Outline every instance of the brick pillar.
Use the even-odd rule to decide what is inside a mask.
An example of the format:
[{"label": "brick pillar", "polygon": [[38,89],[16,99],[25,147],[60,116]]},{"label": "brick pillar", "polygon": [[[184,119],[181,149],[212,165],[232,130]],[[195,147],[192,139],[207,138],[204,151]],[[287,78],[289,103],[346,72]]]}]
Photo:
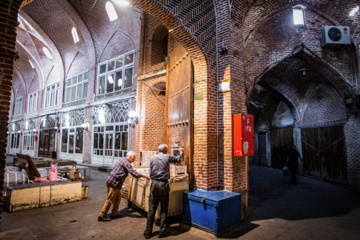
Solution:
[{"label": "brick pillar", "polygon": [[[0,139],[0,193],[2,198],[6,157],[7,136],[7,132],[10,101],[14,61],[17,56],[15,49],[16,36],[17,16],[22,0],[8,0],[2,2],[0,5],[0,87],[1,85],[0,94],[0,136],[2,136]],[[2,211],[0,207],[0,227],[1,225],[1,213]]]},{"label": "brick pillar", "polygon": [[359,147],[360,143],[360,134],[357,130],[360,126],[360,120],[358,114],[350,114],[349,119],[347,123],[344,127],[345,139],[346,144],[347,162],[348,181],[348,185],[355,190],[360,191],[360,160],[359,162],[360,151]]},{"label": "brick pillar", "polygon": [[[233,157],[233,138],[232,116],[236,113],[247,113],[246,104],[245,82],[243,55],[243,50],[242,32],[238,25],[236,19],[229,18],[230,14],[230,9],[227,1],[215,0],[217,27],[217,39],[218,65],[217,80],[218,84],[222,81],[230,81],[230,89],[225,92],[218,93],[218,154],[219,158],[218,162],[219,166],[218,172],[219,176],[219,186],[232,191],[237,192],[242,194],[242,218],[245,218],[247,214],[248,188],[248,157]],[[226,48],[227,52],[221,51]]]}]

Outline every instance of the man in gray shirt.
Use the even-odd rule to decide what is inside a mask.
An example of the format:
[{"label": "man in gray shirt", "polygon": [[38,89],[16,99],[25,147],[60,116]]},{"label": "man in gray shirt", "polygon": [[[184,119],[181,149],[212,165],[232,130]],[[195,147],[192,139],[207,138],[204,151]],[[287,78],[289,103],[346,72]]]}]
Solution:
[{"label": "man in gray shirt", "polygon": [[168,236],[168,233],[166,232],[169,195],[169,186],[168,179],[170,179],[169,164],[172,163],[179,163],[181,162],[184,150],[183,148],[178,149],[180,153],[177,157],[166,154],[168,147],[166,144],[161,144],[159,147],[159,153],[150,159],[150,177],[152,181],[151,183],[149,201],[149,210],[147,218],[147,224],[146,229],[144,233],[145,238],[147,239],[151,237],[154,220],[156,211],[160,201],[161,206],[160,215],[160,230],[158,236],[159,238]]}]

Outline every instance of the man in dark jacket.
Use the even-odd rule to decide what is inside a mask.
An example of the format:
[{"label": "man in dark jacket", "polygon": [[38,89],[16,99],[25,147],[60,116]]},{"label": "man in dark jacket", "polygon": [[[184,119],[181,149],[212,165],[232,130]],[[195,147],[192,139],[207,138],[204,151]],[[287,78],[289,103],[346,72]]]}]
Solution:
[{"label": "man in dark jacket", "polygon": [[147,239],[151,237],[154,220],[156,211],[160,201],[161,206],[160,215],[160,230],[158,236],[159,238],[168,236],[168,233],[166,232],[167,222],[168,207],[169,197],[169,186],[168,179],[170,179],[169,164],[172,163],[179,163],[181,162],[184,150],[183,147],[179,149],[180,154],[176,157],[166,154],[168,147],[166,144],[161,144],[159,147],[159,153],[150,159],[150,177],[152,181],[151,183],[149,201],[149,211],[147,217],[147,224],[146,229],[144,233],[145,238]]},{"label": "man in dark jacket", "polygon": [[[121,191],[122,185],[129,173],[136,178],[143,177],[150,179],[149,175],[143,175],[137,172],[132,168],[131,163],[135,161],[136,155],[134,151],[129,151],[126,156],[126,158],[121,158],[115,165],[110,173],[106,183],[107,187],[108,193],[107,199],[98,217],[98,221],[111,221],[111,219],[115,219],[123,217],[119,213],[118,215],[118,210],[121,198]],[[112,212],[110,218],[105,217],[110,208],[112,204]]]},{"label": "man in dark jacket", "polygon": [[287,158],[287,160],[286,167],[287,165],[291,174],[291,182],[295,185],[297,185],[297,181],[296,174],[298,166],[298,157],[300,157],[301,161],[303,160],[300,154],[297,150],[295,145],[292,145],[292,149],[291,149]]}]

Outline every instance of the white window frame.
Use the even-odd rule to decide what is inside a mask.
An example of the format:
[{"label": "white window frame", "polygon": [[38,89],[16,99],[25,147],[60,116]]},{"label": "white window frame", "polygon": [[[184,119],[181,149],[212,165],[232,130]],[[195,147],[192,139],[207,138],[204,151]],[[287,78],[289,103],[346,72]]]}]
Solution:
[{"label": "white window frame", "polygon": [[27,130],[23,132],[23,138],[22,153],[26,153],[32,155],[34,155],[35,147],[35,140],[36,130]]},{"label": "white window frame", "polygon": [[14,116],[18,116],[22,115],[23,111],[23,107],[24,97],[18,97],[17,99],[16,97],[15,103]]},{"label": "white window frame", "polygon": [[59,86],[59,82],[56,83],[45,87],[44,94],[44,109],[53,107],[58,105],[58,100]]},{"label": "white window frame", "polygon": [[[70,103],[85,99],[86,99],[87,95],[88,85],[89,71],[85,71],[77,75],[67,78],[65,82],[64,102],[65,103]],[[70,99],[71,95],[72,89],[75,89],[75,99]],[[79,90],[80,92],[81,97],[79,97]],[[80,82],[78,80],[82,79]]]},{"label": "white window frame", "polygon": [[[115,58],[99,63],[97,69],[97,82],[96,95],[105,95],[108,93],[112,93],[119,92],[126,89],[132,88],[133,82],[132,82],[134,74],[134,68],[135,52],[136,51],[132,50]],[[113,80],[113,91],[109,92],[108,91],[107,86],[108,76],[112,74],[115,76],[116,73],[121,71],[122,73],[122,80],[121,89],[116,91],[115,90],[116,83],[116,79]],[[123,86],[125,85],[125,71],[129,69],[132,69],[131,81],[131,85],[127,87]],[[104,93],[100,93],[100,79],[101,77],[105,77],[104,89]],[[133,54],[133,59],[131,63],[125,65],[125,57],[131,54]],[[116,67],[116,61],[120,59],[124,60],[123,61],[123,65],[120,67]],[[100,69],[105,63],[106,67],[106,68],[105,72],[101,73],[100,74]],[[114,65],[114,69],[112,70],[108,70],[109,64],[109,63],[113,63]]]},{"label": "white window frame", "polygon": [[36,92],[30,93],[28,96],[27,109],[27,113],[29,113],[36,112],[38,108],[38,103],[39,93],[37,90]]},{"label": "white window frame", "polygon": [[77,30],[74,26],[71,30],[71,33],[75,44],[79,42],[79,36],[78,35]]},{"label": "white window frame", "polygon": [[111,22],[119,18],[118,17],[118,16],[114,6],[110,1],[107,1],[105,5],[105,8],[110,21]]},{"label": "white window frame", "polygon": [[[111,165],[113,166],[116,162],[119,157],[120,159],[120,153],[124,158],[129,150],[130,138],[132,137],[130,136],[131,130],[130,132],[130,127],[127,122],[119,122],[117,123],[97,124],[92,126],[91,150],[91,154],[92,164]],[[120,138],[120,149],[115,149],[116,136],[118,133],[122,137],[122,133],[127,133],[127,150],[121,148],[122,143]],[[103,134],[103,148],[99,148],[100,144],[99,139],[101,137],[98,137],[98,146],[96,149],[94,145],[95,138],[95,134]],[[106,135],[112,135],[112,144],[111,148],[106,148],[106,142],[107,140]],[[95,131],[95,128],[103,128],[103,131]],[[127,130],[120,131],[121,125],[123,129],[124,129],[126,125]],[[112,127],[112,130],[107,130],[108,127]]]}]

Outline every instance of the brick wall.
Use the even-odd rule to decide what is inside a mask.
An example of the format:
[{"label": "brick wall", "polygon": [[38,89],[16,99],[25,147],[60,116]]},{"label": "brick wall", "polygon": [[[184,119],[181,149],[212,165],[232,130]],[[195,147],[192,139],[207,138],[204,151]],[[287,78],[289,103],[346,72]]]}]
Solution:
[{"label": "brick wall", "polygon": [[[12,0],[0,5],[0,51],[1,55],[0,62],[0,85],[2,86],[0,92],[0,136],[6,136],[8,122],[10,98],[12,82],[13,69],[14,59],[16,55],[15,52],[16,30],[17,22],[17,15],[21,2],[20,0]],[[4,137],[0,139],[0,195],[2,196],[4,181],[4,177],[6,152],[7,138]],[[1,214],[2,210],[0,207],[0,225],[1,223]]]}]

